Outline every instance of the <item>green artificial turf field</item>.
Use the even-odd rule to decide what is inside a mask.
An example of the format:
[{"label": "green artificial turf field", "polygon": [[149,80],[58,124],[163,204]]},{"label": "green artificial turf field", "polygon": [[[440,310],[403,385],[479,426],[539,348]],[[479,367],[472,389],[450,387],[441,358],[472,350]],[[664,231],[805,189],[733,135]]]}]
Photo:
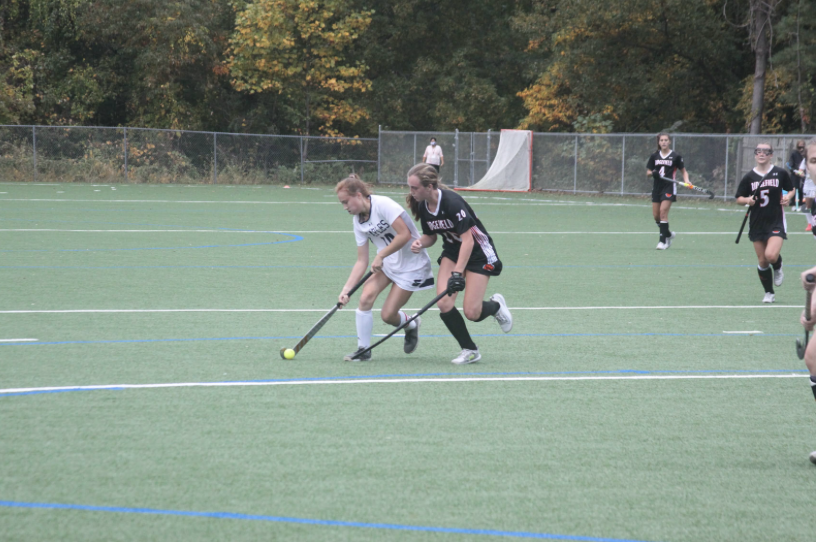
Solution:
[{"label": "green artificial turf field", "polygon": [[[815,468],[807,459],[815,444],[815,411],[805,366],[793,353],[804,295],[798,274],[815,262],[815,243],[801,215],[787,214],[791,232],[782,252],[786,276],[773,305],[763,305],[752,244],[734,241],[744,210],[733,203],[681,200],[670,211],[670,227],[679,234],[668,251],[656,251],[657,235],[648,200],[538,194],[473,194],[465,195],[493,237],[505,268],[486,293],[503,292],[514,316],[514,329],[505,336],[493,319],[467,324],[484,356],[478,364],[457,367],[449,362],[460,350],[433,309],[422,317],[420,348],[405,356],[400,336],[378,347],[367,364],[341,361],[356,345],[353,304],[337,313],[293,361],[280,359],[279,348],[293,346],[334,303],[357,256],[350,220],[330,188],[1,184],[0,191],[0,531],[2,540],[473,540],[518,538],[596,541],[812,540],[815,532]],[[431,291],[414,294],[407,308],[417,310],[436,295]],[[376,191],[403,201],[403,190],[379,187]],[[392,328],[377,321],[373,333],[384,334]]]}]

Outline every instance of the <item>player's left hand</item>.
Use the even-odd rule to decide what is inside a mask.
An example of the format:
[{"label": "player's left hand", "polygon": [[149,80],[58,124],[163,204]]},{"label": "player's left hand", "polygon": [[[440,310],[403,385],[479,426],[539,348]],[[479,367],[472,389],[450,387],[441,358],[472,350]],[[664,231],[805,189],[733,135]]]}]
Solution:
[{"label": "player's left hand", "polygon": [[374,259],[372,263],[371,268],[372,272],[375,273],[381,272],[383,267],[383,261],[382,257],[377,254]]},{"label": "player's left hand", "polygon": [[816,324],[816,316],[812,316],[812,320],[807,320],[806,315],[804,310],[801,315],[800,321],[803,326],[805,330],[811,332],[814,328]]},{"label": "player's left hand", "polygon": [[456,272],[452,272],[451,276],[448,280],[447,289],[448,293],[452,293],[459,292],[464,290],[466,286],[466,282],[464,277],[462,273]]},{"label": "player's left hand", "polygon": [[781,197],[781,205],[784,206],[788,206],[790,199],[788,195],[785,195]]}]

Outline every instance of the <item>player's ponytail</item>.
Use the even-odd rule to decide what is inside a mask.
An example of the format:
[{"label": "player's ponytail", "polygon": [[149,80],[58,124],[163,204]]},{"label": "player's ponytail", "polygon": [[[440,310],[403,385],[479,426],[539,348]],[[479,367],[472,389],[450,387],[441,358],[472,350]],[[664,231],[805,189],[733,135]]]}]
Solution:
[{"label": "player's ponytail", "polygon": [[[427,187],[431,187],[443,190],[448,190],[449,188],[441,182],[437,171],[431,164],[421,163],[412,167],[407,174],[407,178],[414,176],[418,178],[422,186]],[[421,203],[416,201],[410,194],[406,194],[406,202],[407,206],[416,220],[420,220],[419,210]]]},{"label": "player's ponytail", "polygon": [[369,197],[371,194],[372,185],[366,183],[354,173],[353,173],[341,181],[336,185],[335,192],[337,193],[342,190],[344,190],[352,196],[358,193],[362,194],[363,197]]}]

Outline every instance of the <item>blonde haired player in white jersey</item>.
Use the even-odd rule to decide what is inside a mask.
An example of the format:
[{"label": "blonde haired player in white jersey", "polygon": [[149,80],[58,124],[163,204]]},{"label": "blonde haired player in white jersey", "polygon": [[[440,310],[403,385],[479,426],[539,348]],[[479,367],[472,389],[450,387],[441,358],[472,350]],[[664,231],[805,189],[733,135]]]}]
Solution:
[{"label": "blonde haired player in white jersey", "polygon": [[[369,264],[373,274],[364,284],[356,313],[358,348],[355,352],[344,357],[344,361],[366,361],[371,359],[371,351],[361,353],[370,346],[373,325],[372,307],[379,294],[393,284],[381,310],[381,317],[384,322],[395,327],[402,325],[410,318],[401,309],[410,298],[413,292],[433,288],[434,281],[430,259],[425,250],[415,253],[410,250],[412,242],[421,237],[411,218],[401,205],[387,197],[371,194],[369,186],[354,174],[336,184],[336,194],[344,209],[353,216],[353,227],[357,245],[357,260],[339,297],[339,302],[346,306],[350,298],[345,294],[362,278]],[[420,319],[416,319],[405,330],[404,352],[410,354],[417,348]],[[373,261],[369,262],[369,243],[373,243],[378,251]]]}]

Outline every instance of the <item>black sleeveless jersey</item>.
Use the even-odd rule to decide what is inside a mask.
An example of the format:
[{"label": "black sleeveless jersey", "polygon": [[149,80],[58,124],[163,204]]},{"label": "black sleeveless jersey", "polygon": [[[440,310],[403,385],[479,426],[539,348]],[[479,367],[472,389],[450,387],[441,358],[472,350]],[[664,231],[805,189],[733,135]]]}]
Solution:
[{"label": "black sleeveless jersey", "polygon": [[782,191],[791,191],[793,187],[791,176],[785,169],[776,166],[772,166],[768,173],[762,176],[753,169],[744,176],[739,183],[735,197],[750,197],[756,193],[757,201],[751,209],[749,221],[750,225],[750,232],[762,229],[766,229],[783,224],[784,209],[781,204]]},{"label": "black sleeveless jersey", "polygon": [[461,236],[467,234],[472,235],[475,242],[469,261],[483,260],[492,267],[498,263],[499,259],[492,239],[483,225],[470,206],[462,197],[452,190],[439,190],[438,208],[431,211],[423,201],[419,207],[419,215],[423,233],[427,235],[439,235],[443,238],[445,251],[458,253],[461,247]]}]

